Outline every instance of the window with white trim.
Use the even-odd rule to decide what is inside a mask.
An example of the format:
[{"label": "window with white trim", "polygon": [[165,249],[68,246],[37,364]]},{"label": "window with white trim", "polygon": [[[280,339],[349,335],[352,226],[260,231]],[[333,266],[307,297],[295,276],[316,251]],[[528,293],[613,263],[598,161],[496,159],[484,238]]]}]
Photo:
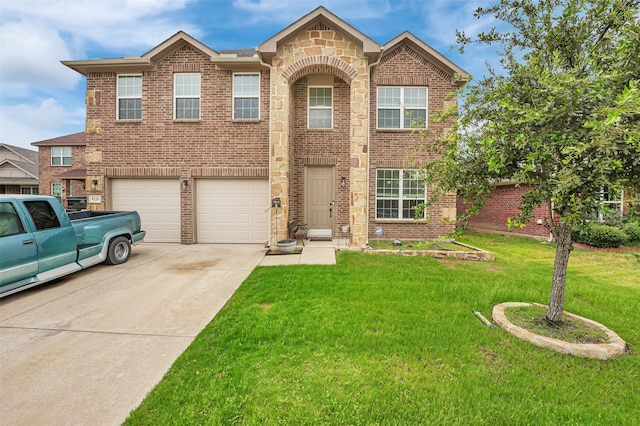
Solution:
[{"label": "window with white trim", "polygon": [[415,219],[415,208],[426,201],[426,190],[423,179],[420,176],[418,170],[410,169],[378,169],[376,172],[376,219]]},{"label": "window with white trim", "polygon": [[200,73],[176,73],[174,76],[174,118],[178,120],[196,120],[200,119],[200,100],[201,78]]},{"label": "window with white trim", "polygon": [[142,75],[118,75],[117,82],[117,120],[141,120],[142,116]]},{"label": "window with white trim", "polygon": [[333,87],[309,87],[308,104],[308,128],[313,129],[332,129],[333,104]]},{"label": "window with white trim", "polygon": [[39,188],[37,187],[28,187],[22,186],[21,189],[21,194],[28,195],[38,195],[39,191]]},{"label": "window with white trim", "polygon": [[260,74],[254,73],[238,73],[233,75],[233,119],[244,120],[255,120],[259,119],[260,90]]},{"label": "window with white trim", "polygon": [[428,103],[427,98],[428,92],[427,87],[409,87],[379,86],[377,89],[377,129],[400,129],[427,128],[427,111]]},{"label": "window with white trim", "polygon": [[72,166],[72,147],[51,147],[51,166]]},{"label": "window with white trim", "polygon": [[51,195],[55,197],[60,201],[62,200],[62,183],[52,183],[51,186]]},{"label": "window with white trim", "polygon": [[600,221],[605,220],[605,217],[609,211],[614,214],[622,216],[623,212],[623,192],[622,188],[618,187],[606,187],[606,185],[600,195],[601,200],[600,203],[600,208],[598,212],[598,217]]}]

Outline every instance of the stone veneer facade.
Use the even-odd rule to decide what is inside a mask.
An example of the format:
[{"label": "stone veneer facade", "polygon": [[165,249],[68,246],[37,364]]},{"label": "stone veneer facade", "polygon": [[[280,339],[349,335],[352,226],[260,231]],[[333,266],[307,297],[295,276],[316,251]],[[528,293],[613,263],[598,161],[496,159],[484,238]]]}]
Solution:
[{"label": "stone veneer facade", "polygon": [[[339,77],[350,86],[350,120],[349,151],[350,164],[349,223],[352,235],[352,244],[357,246],[365,243],[367,236],[367,167],[368,163],[367,140],[369,122],[367,117],[369,97],[368,65],[361,48],[322,24],[315,27],[302,33],[288,43],[279,46],[276,57],[272,60],[271,79],[271,195],[281,197],[285,212],[289,210],[289,178],[291,170],[290,146],[292,96],[291,87],[298,79],[311,74],[325,73]],[[282,216],[278,225],[278,229],[286,229],[288,217]],[[276,218],[274,214],[272,221],[274,226]]]}]

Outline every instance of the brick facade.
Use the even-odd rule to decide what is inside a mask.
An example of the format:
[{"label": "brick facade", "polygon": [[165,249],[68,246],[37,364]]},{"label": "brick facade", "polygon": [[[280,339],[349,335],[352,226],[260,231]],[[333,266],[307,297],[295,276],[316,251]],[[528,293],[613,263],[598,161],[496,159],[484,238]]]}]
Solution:
[{"label": "brick facade", "polygon": [[[83,196],[87,193],[86,189],[90,183],[87,183],[85,170],[86,164],[85,145],[86,137],[84,132],[41,141],[31,144],[38,147],[39,181],[39,193],[43,195],[52,195],[52,184],[58,183],[62,186],[61,201],[64,204],[68,196]],[[52,166],[52,147],[63,147],[71,149],[71,165]]]},{"label": "brick facade", "polygon": [[[86,182],[99,181],[96,189],[89,188],[88,193],[101,196],[102,204],[93,204],[94,208],[110,208],[110,178],[165,177],[190,182],[180,193],[181,239],[183,244],[195,243],[193,179],[205,177],[260,177],[269,179],[269,198],[281,197],[284,214],[271,214],[270,230],[279,229],[277,239],[286,237],[288,219],[305,220],[305,172],[310,166],[330,166],[334,168],[335,226],[350,225],[350,239],[353,245],[365,244],[378,224],[375,218],[375,174],[378,167],[404,168],[420,138],[409,131],[376,131],[376,87],[380,85],[428,86],[429,115],[443,107],[446,96],[459,87],[453,73],[466,74],[422,42],[407,33],[390,42],[388,51],[323,8],[318,8],[258,47],[254,54],[229,53],[222,55],[180,32],[142,57],[94,61],[72,61],[65,64],[87,76]],[[394,237],[434,238],[452,231],[456,197],[450,195],[434,206],[429,224],[407,221],[386,221],[384,225]],[[256,120],[233,120],[233,76],[234,72],[260,73],[260,118]],[[192,72],[201,74],[200,118],[196,120],[173,119],[174,73]],[[123,121],[116,118],[117,77],[120,73],[142,75],[142,119]],[[329,129],[308,129],[308,87],[317,85],[318,80],[333,88],[333,127]],[[431,137],[441,134],[449,124],[430,125]],[[417,158],[420,165],[429,158],[424,154]]]},{"label": "brick facade", "polygon": [[[469,226],[473,228],[495,231],[516,233],[518,234],[538,236],[548,236],[549,232],[543,223],[549,216],[547,209],[543,206],[539,206],[532,212],[532,216],[530,220],[524,228],[511,227],[511,229],[507,226],[509,218],[514,219],[519,213],[522,196],[532,187],[528,185],[524,185],[504,184],[496,187],[479,213],[471,217],[469,221]],[[462,197],[457,197],[457,210],[459,215],[465,214],[466,209]]]}]

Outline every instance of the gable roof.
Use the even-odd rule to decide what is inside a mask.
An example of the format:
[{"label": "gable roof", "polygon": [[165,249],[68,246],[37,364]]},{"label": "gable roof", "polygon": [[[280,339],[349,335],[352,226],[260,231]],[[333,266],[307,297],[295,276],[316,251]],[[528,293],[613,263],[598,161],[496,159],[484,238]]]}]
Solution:
[{"label": "gable roof", "polygon": [[28,149],[4,143],[0,143],[0,148],[4,148],[9,150],[13,152],[26,160],[26,161],[37,165],[38,161],[38,152],[33,150]]},{"label": "gable roof", "polygon": [[79,132],[77,133],[71,134],[49,139],[35,142],[31,143],[31,145],[39,147],[42,146],[81,146],[86,145],[86,132]]},{"label": "gable roof", "polygon": [[38,175],[38,152],[24,148],[2,143],[0,143],[0,150],[3,148],[12,152],[20,157],[19,161],[16,159],[0,158],[0,167],[12,167],[20,170],[33,178],[2,178],[2,183],[27,184],[37,183]]},{"label": "gable roof", "polygon": [[220,56],[218,52],[208,47],[183,31],[180,31],[141,56],[127,56],[118,58],[82,60],[61,61],[62,64],[86,76],[90,72],[97,72],[118,70],[118,72],[141,72],[147,70],[153,69],[156,63],[169,54],[185,45],[189,45],[198,50],[203,54],[213,59],[214,58]]},{"label": "gable roof", "polygon": [[408,31],[405,31],[384,45],[384,52],[389,52],[399,45],[406,44],[428,59],[440,68],[452,75],[457,74],[459,83],[462,84],[466,83],[469,79],[469,73],[468,73],[430,46]]},{"label": "gable roof", "polygon": [[320,6],[262,43],[258,48],[259,53],[267,62],[276,54],[278,45],[287,41],[318,23],[324,23],[361,46],[364,53],[370,60],[375,58],[381,53],[381,46],[376,42],[353,27],[332,13],[324,7]]}]

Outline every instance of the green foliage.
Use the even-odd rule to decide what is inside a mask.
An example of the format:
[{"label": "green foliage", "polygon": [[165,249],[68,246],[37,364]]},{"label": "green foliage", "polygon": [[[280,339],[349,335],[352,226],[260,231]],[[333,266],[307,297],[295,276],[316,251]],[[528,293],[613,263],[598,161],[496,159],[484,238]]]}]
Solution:
[{"label": "green foliage", "polygon": [[640,224],[638,223],[630,223],[626,225],[625,225],[623,229],[628,238],[628,242],[632,244],[640,244]]},{"label": "green foliage", "polygon": [[616,248],[621,246],[627,239],[627,234],[619,228],[613,226],[602,224],[591,224],[591,223],[573,230],[572,237],[575,242],[581,243],[600,248]]},{"label": "green foliage", "polygon": [[599,209],[602,188],[624,187],[640,189],[640,4],[640,0],[500,0],[495,6],[476,9],[476,17],[490,17],[499,25],[474,37],[457,30],[460,51],[476,43],[496,46],[501,57],[501,70],[489,69],[489,74],[478,81],[467,84],[459,92],[461,108],[450,108],[434,117],[454,130],[433,142],[424,131],[425,149],[433,150],[434,160],[425,166],[426,183],[433,189],[428,204],[434,203],[445,193],[458,191],[471,206],[468,214],[479,211],[488,195],[499,182],[510,181],[531,185],[531,189],[522,197],[520,212],[514,223],[526,223],[537,206],[544,205],[554,214],[546,224],[558,243],[557,260],[553,275],[549,317],[553,322],[561,319],[567,266],[570,253],[570,229],[584,222],[588,214]]},{"label": "green foliage", "polygon": [[489,75],[462,88],[459,93],[461,108],[449,108],[435,118],[453,126],[455,130],[433,143],[430,139],[423,145],[443,158],[426,165],[427,182],[436,188],[429,202],[434,202],[443,193],[458,190],[471,205],[470,213],[477,212],[495,185],[505,180],[532,184],[533,188],[522,199],[521,212],[515,223],[526,223],[535,206],[547,204],[562,221],[575,225],[582,222],[588,213],[598,209],[602,187],[640,187],[640,27],[637,0],[552,0],[541,2],[530,0],[502,0],[495,6],[475,11],[478,17],[491,16],[512,28],[504,33],[497,27],[473,37],[458,31],[458,39],[462,51],[475,43],[499,45],[502,49],[502,70],[489,69]]}]

